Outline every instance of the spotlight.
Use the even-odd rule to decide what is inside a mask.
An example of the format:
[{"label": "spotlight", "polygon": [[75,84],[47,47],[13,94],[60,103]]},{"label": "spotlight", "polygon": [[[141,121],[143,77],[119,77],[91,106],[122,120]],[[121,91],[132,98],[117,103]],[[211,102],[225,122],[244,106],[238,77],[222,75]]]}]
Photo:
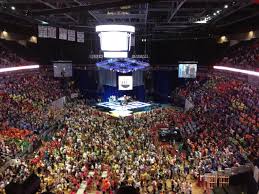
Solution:
[{"label": "spotlight", "polygon": [[223,70],[228,71],[241,73],[255,76],[259,77],[259,72],[247,70],[234,68],[222,66],[213,66],[214,69]]},{"label": "spotlight", "polygon": [[14,11],[16,8],[13,6],[11,6],[11,9]]},{"label": "spotlight", "polygon": [[217,10],[217,14],[221,13],[220,12],[220,10]]},{"label": "spotlight", "polygon": [[255,37],[254,31],[249,31],[248,35],[248,39],[251,39]]},{"label": "spotlight", "polygon": [[218,14],[215,12],[212,14],[215,16]]},{"label": "spotlight", "polygon": [[7,36],[8,34],[6,30],[5,30],[2,32],[3,36]]},{"label": "spotlight", "polygon": [[26,66],[22,66],[16,67],[0,68],[0,73],[14,71],[20,70],[31,69],[35,69],[39,68],[39,65],[30,65]]},{"label": "spotlight", "polygon": [[224,8],[227,9],[228,7],[227,3],[225,6],[224,4]]},{"label": "spotlight", "polygon": [[40,22],[45,25],[46,24],[48,24],[48,22],[42,21]]}]

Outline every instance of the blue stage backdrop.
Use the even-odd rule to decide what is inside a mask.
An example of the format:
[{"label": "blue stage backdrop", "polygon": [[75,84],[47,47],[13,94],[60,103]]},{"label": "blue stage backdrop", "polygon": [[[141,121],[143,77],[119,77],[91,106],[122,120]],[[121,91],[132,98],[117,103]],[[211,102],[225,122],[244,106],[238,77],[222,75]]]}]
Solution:
[{"label": "blue stage backdrop", "polygon": [[89,98],[96,98],[101,95],[98,92],[98,71],[91,70],[87,70],[73,69],[73,76],[81,93],[85,96]]},{"label": "blue stage backdrop", "polygon": [[[103,101],[108,101],[108,98],[113,95],[117,97],[120,97],[124,95],[130,96],[134,98],[139,101],[144,101],[145,99],[145,91],[143,79],[143,71],[141,71],[141,70],[129,73],[124,73],[114,72],[107,70],[103,70],[99,71],[99,77],[100,83],[102,86],[102,98]],[[133,76],[133,90],[125,91],[120,91],[118,88],[118,77],[121,76]],[[112,79],[114,80],[109,80]]]},{"label": "blue stage backdrop", "polygon": [[[80,91],[84,96],[93,98],[102,97],[103,102],[104,101],[108,101],[108,98],[113,95],[120,97],[124,95],[132,96],[133,97],[140,101],[144,101],[145,99],[145,90],[143,80],[143,71],[139,71],[127,74],[118,73],[106,70],[98,71],[73,69],[74,74],[73,75],[76,82],[80,90]],[[133,90],[129,91],[119,91],[118,88],[118,76],[120,75],[132,75],[133,77]]]},{"label": "blue stage backdrop", "polygon": [[[120,97],[124,95],[128,95],[134,97],[139,101],[143,101],[146,99],[145,92],[145,87],[143,81],[143,71],[138,71],[128,74],[122,74],[114,72],[108,71],[107,72],[103,71],[85,70],[73,69],[73,73],[74,79],[78,85],[79,89],[80,89],[81,93],[87,97],[97,98],[98,97],[102,99],[103,101],[107,101],[110,96],[113,95]],[[177,70],[167,71],[158,70],[152,72],[154,78],[150,81],[153,86],[153,91],[152,96],[154,96],[154,101],[161,103],[166,103],[170,102],[169,96],[170,96],[172,92],[175,88],[185,84],[187,79],[178,79],[178,74]],[[133,75],[133,91],[118,91],[118,75]]]},{"label": "blue stage backdrop", "polygon": [[170,98],[169,97],[171,94],[173,90],[179,83],[178,75],[176,70],[171,71],[161,70],[156,70],[158,71],[153,71],[153,83],[154,89],[154,100],[157,102],[164,103],[168,103],[170,102]]}]

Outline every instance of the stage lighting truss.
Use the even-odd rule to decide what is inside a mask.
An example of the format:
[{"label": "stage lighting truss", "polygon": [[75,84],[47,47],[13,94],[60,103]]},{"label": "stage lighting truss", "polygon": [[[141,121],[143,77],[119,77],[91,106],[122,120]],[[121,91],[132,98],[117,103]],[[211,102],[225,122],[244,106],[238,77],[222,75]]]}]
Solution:
[{"label": "stage lighting truss", "polygon": [[149,63],[141,61],[140,61],[133,59],[125,58],[127,59],[110,59],[96,63],[97,67],[112,71],[114,71],[122,73],[127,73],[139,70],[143,70],[148,67],[149,67]]}]

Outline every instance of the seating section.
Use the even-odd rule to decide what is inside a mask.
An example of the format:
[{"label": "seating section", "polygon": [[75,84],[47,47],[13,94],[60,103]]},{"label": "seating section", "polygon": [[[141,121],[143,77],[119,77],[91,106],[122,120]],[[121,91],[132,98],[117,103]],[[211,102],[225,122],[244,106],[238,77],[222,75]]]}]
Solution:
[{"label": "seating section", "polygon": [[257,39],[253,39],[253,40],[241,42],[236,45],[232,47],[226,52],[224,56],[217,64],[218,65],[224,66],[233,67],[244,69],[253,70],[259,69],[259,40]]},{"label": "seating section", "polygon": [[61,87],[61,84],[57,81],[44,75],[38,74],[25,75],[10,77],[2,80],[1,86],[5,88],[2,91],[0,111],[0,117],[2,121],[7,123],[8,126],[15,127],[20,129],[39,130],[44,129],[49,127],[46,121],[50,120],[46,111],[46,106],[53,101],[58,99],[64,95],[64,91]]},{"label": "seating section", "polygon": [[259,89],[249,85],[247,83],[229,78],[214,76],[214,75],[202,80],[189,83],[187,87],[179,91],[179,94],[191,98],[196,107],[189,113],[194,123],[199,127],[196,133],[192,133],[188,141],[188,143],[192,150],[191,155],[194,157],[210,157],[202,161],[198,159],[198,162],[206,163],[208,166],[204,169],[205,171],[218,170],[223,168],[235,166],[238,163],[244,163],[247,158],[255,162],[259,157],[258,149],[259,143],[257,139],[258,135],[259,121],[258,109],[259,105]]},{"label": "seating section", "polygon": [[[193,181],[189,177],[194,177],[199,183],[207,173],[222,172],[227,169],[236,168],[251,162],[258,165],[259,151],[258,133],[259,125],[259,88],[231,77],[221,76],[212,73],[188,82],[184,87],[177,89],[177,94],[185,98],[194,104],[194,108],[186,112],[167,105],[158,107],[152,110],[124,118],[115,118],[91,106],[82,98],[69,99],[61,110],[50,108],[50,104],[65,95],[69,96],[77,91],[66,87],[70,86],[48,76],[42,72],[38,71],[33,73],[23,74],[14,74],[2,76],[0,82],[0,193],[4,193],[4,187],[11,182],[21,183],[35,171],[41,179],[41,187],[39,193],[49,191],[59,194],[66,193],[76,193],[80,188],[88,193],[112,193],[121,185],[128,185],[136,187],[142,193],[192,193]],[[258,42],[255,40],[250,42],[238,45],[218,64],[252,69],[257,67]],[[172,141],[168,143],[160,142],[158,137],[160,128],[174,128],[180,131],[183,141],[179,142]],[[0,46],[3,67],[25,64],[22,58]],[[210,189],[217,186],[217,180],[213,174]],[[228,186],[228,180],[224,183]]]},{"label": "seating section", "polygon": [[[20,51],[24,53],[26,49],[26,47],[20,45],[19,47],[18,44],[13,42],[11,44],[10,41],[6,41],[2,40],[0,42],[0,68],[12,67],[19,66],[23,66],[35,64],[35,62],[33,62],[22,57],[18,55],[15,51],[17,51],[17,48],[18,46]],[[13,50],[14,48],[14,52]]]}]

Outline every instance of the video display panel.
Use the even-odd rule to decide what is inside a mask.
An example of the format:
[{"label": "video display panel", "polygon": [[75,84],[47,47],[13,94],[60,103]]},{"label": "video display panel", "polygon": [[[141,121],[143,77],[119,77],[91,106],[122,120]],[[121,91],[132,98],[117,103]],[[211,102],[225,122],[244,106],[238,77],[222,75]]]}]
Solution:
[{"label": "video display panel", "polygon": [[181,78],[196,78],[197,74],[197,64],[179,64],[178,71],[178,77]]},{"label": "video display panel", "polygon": [[118,82],[119,90],[133,90],[133,77],[131,76],[119,76],[118,78]]}]

